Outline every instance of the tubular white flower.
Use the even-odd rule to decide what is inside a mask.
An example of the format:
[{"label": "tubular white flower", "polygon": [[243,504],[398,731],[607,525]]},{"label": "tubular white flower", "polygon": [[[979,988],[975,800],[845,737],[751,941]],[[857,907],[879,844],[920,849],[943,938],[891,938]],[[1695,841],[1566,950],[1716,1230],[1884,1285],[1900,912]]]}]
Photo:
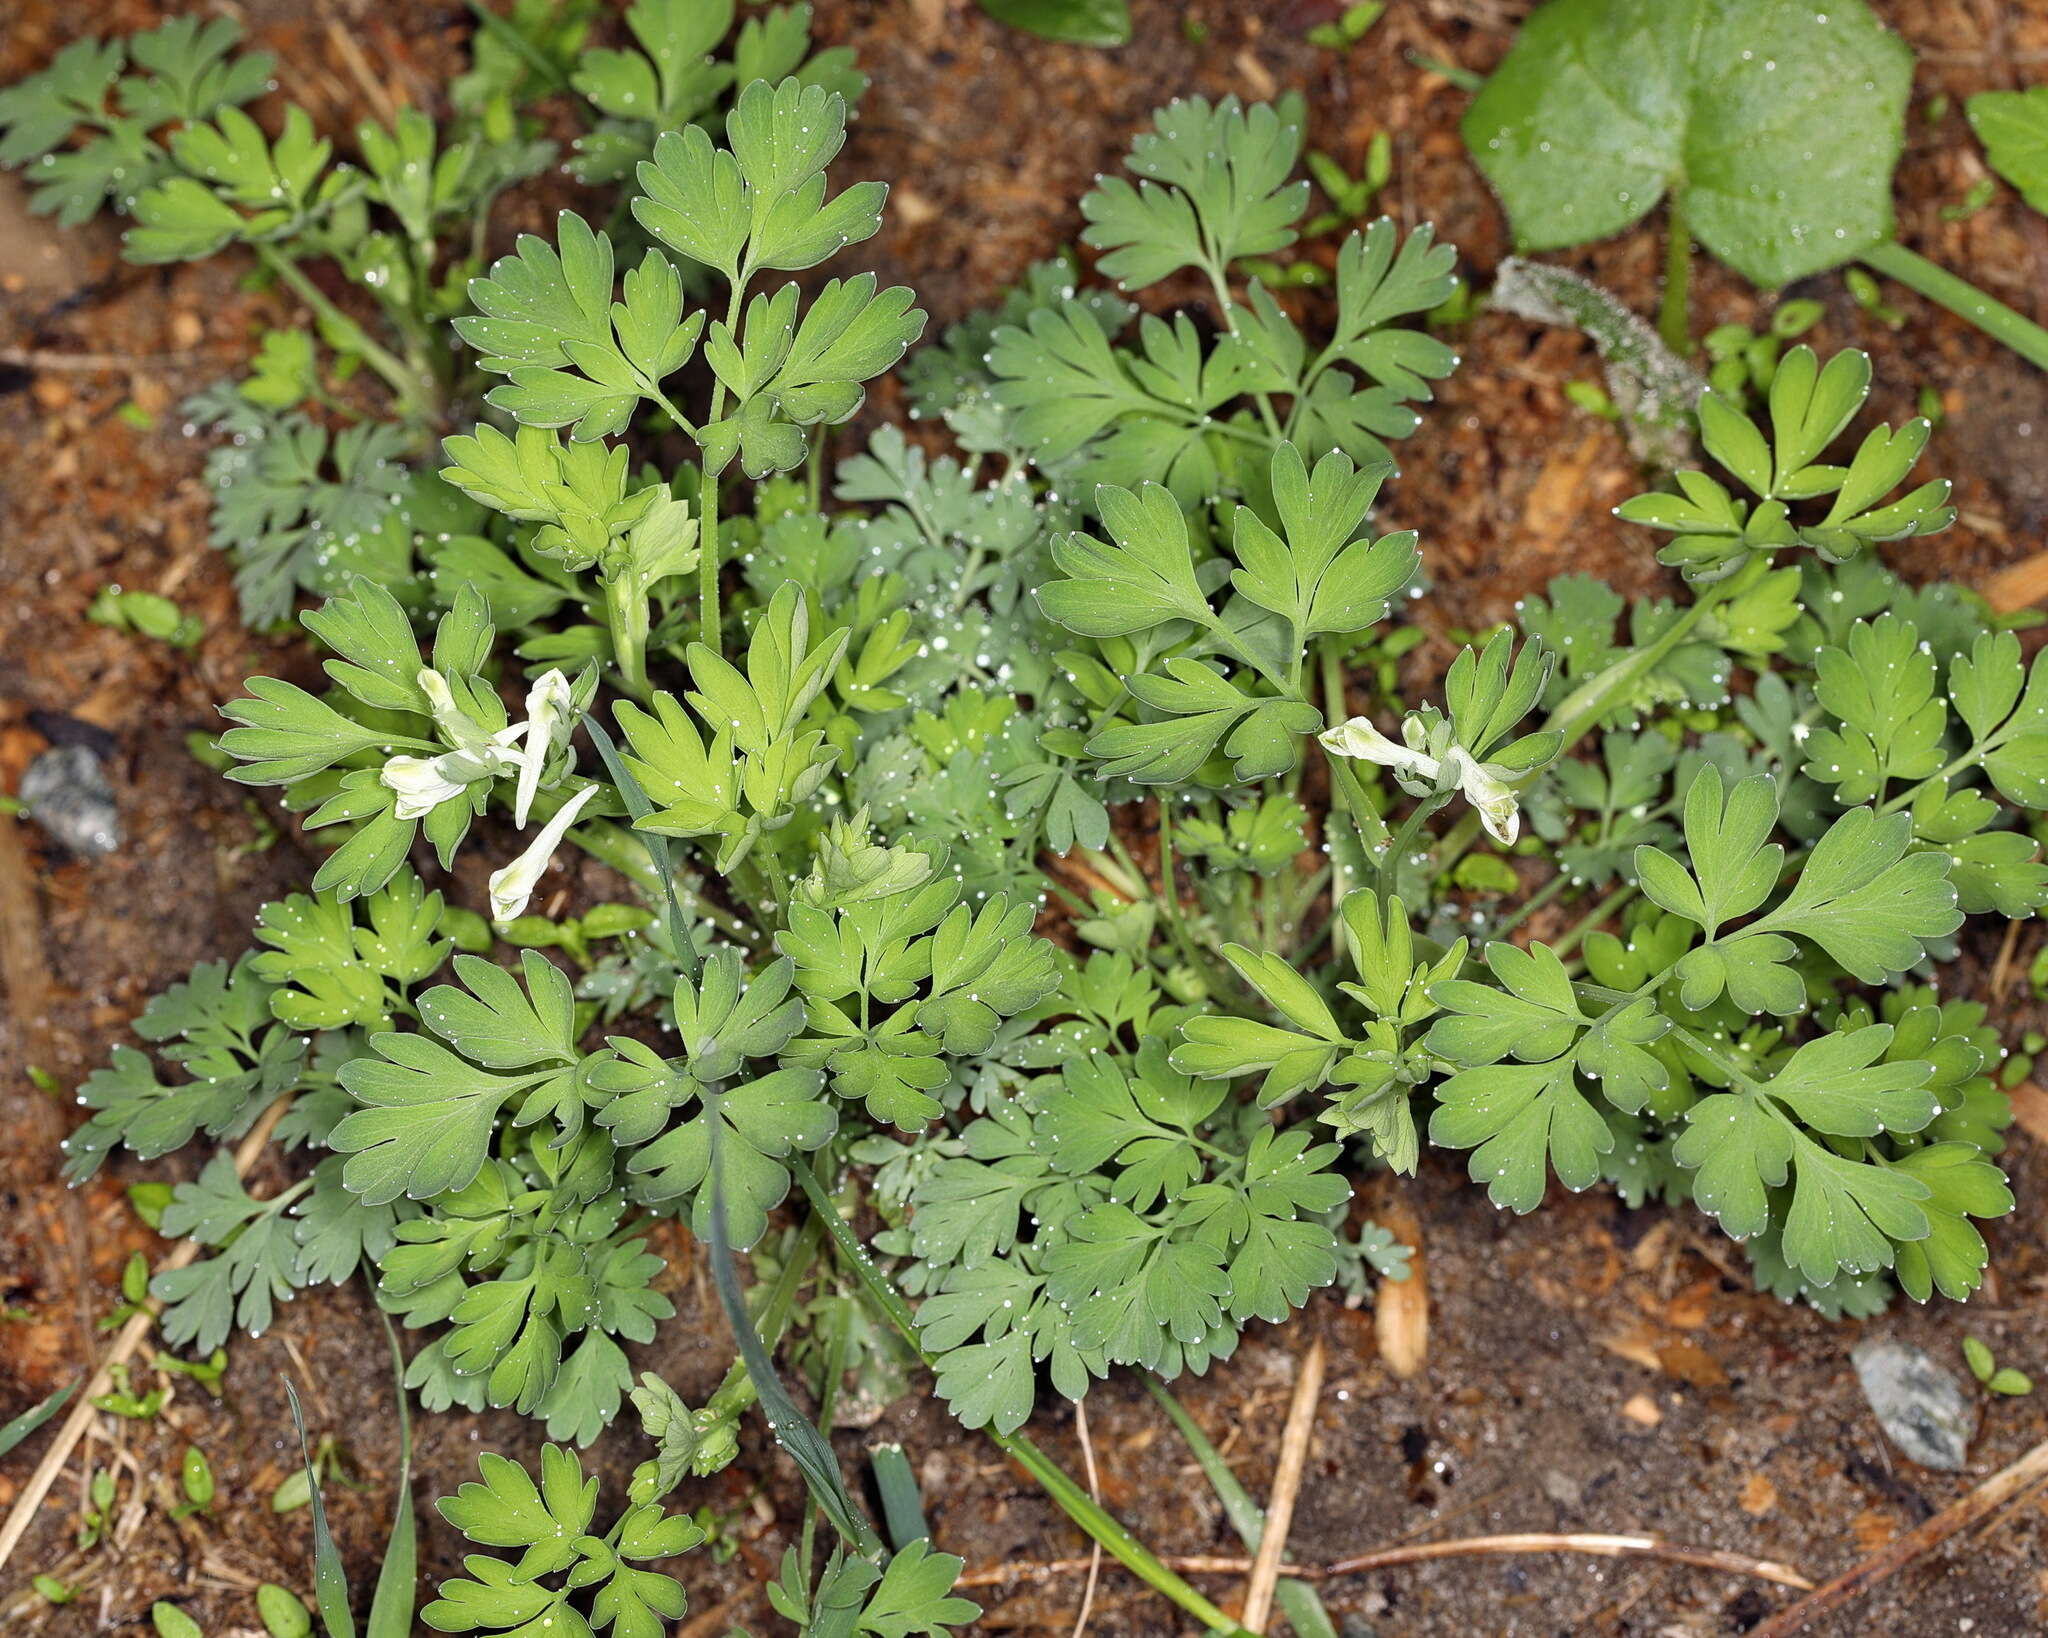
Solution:
[{"label": "tubular white flower", "polygon": [[481,774],[497,776],[512,772],[519,765],[515,748],[524,729],[518,723],[490,733],[457,703],[448,681],[432,667],[423,667],[416,675],[416,682],[429,701],[436,726],[444,740],[454,746],[454,753],[468,759]]},{"label": "tubular white flower", "polygon": [[1515,792],[1477,761],[1463,747],[1453,745],[1444,760],[1445,770],[1455,770],[1458,784],[1467,801],[1475,808],[1488,835],[1505,847],[1514,845],[1519,832],[1519,810]]},{"label": "tubular white flower", "polygon": [[523,914],[533,891],[578,813],[597,792],[596,784],[587,786],[562,806],[521,854],[489,877],[489,892],[494,922],[509,922]]},{"label": "tubular white flower", "polygon": [[1387,767],[1399,775],[1404,773],[1433,784],[1439,774],[1440,762],[1420,750],[1397,742],[1382,734],[1367,717],[1358,716],[1324,732],[1319,739],[1325,748],[1339,755]]},{"label": "tubular white flower", "polygon": [[467,719],[456,704],[450,686],[438,671],[431,667],[422,667],[416,674],[416,684],[427,697],[436,724],[453,737],[461,737],[461,730],[469,727]]},{"label": "tubular white flower", "polygon": [[379,775],[380,782],[398,794],[394,812],[397,818],[407,820],[421,818],[445,801],[463,794],[464,784],[448,777],[442,765],[443,758],[426,759],[405,755],[394,755],[386,761]]},{"label": "tubular white flower", "polygon": [[570,727],[568,716],[572,704],[570,684],[561,670],[551,668],[534,681],[527,696],[527,720],[524,726],[525,743],[520,756],[514,821],[523,828],[527,823],[531,805],[547,762],[554,750],[558,734],[565,740]]},{"label": "tubular white flower", "polygon": [[1320,741],[1332,753],[1388,767],[1411,794],[1423,795],[1455,785],[1478,813],[1488,835],[1505,847],[1513,845],[1519,833],[1519,810],[1515,791],[1485,767],[1462,746],[1450,744],[1441,758],[1429,755],[1419,744],[1427,732],[1417,717],[1404,718],[1403,732],[1407,745],[1384,736],[1366,717],[1355,717],[1321,734]]}]

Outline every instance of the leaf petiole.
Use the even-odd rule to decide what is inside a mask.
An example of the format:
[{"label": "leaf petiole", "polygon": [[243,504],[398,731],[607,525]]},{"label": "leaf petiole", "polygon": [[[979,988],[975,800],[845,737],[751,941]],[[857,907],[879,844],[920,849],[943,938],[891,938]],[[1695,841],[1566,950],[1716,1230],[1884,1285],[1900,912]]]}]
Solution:
[{"label": "leaf petiole", "polygon": [[1862,253],[1861,260],[1874,270],[1893,279],[1971,323],[2038,367],[2048,371],[2048,331],[1959,277],[1896,241],[1886,241]]}]

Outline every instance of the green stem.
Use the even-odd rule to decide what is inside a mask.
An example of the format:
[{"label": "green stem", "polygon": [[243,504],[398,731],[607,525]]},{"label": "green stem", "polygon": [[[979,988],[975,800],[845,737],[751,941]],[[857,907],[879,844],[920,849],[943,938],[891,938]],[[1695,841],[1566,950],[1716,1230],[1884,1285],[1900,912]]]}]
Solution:
[{"label": "green stem", "polygon": [[1969,283],[1895,241],[1883,243],[1863,253],[1861,259],[1872,269],[1903,284],[1973,324],[2038,367],[2048,370],[2048,331]]},{"label": "green stem", "polygon": [[[1166,885],[1157,891],[1120,838],[1112,835],[1110,845],[1121,872],[1113,872],[1094,866],[1109,880],[1132,890],[1131,897],[1147,899],[1158,909],[1161,923],[1184,963],[1201,978],[1212,1000],[1229,995],[1237,988],[1231,970],[1222,962],[1213,927],[1192,928],[1182,914],[1170,877],[1172,862],[1170,841],[1163,841],[1161,863]],[[1167,903],[1169,897],[1177,900],[1172,906]]]},{"label": "green stem", "polygon": [[[719,486],[717,475],[707,468],[701,474],[699,488],[699,542],[700,638],[715,655],[722,657],[722,622],[720,608],[720,556],[718,532]],[[722,407],[714,398],[713,419]]]},{"label": "green stem", "polygon": [[1367,792],[1350,759],[1330,753],[1326,758],[1332,777],[1333,788],[1360,833],[1361,843],[1369,853],[1392,846],[1392,834]]},{"label": "green stem", "polygon": [[1530,916],[1559,895],[1570,885],[1571,879],[1563,870],[1559,870],[1495,929],[1492,935],[1495,939],[1503,939]]},{"label": "green stem", "polygon": [[[1326,639],[1319,644],[1318,662],[1325,703],[1325,719],[1333,726],[1347,719],[1348,711],[1342,663],[1333,640]],[[1348,954],[1348,937],[1343,924],[1342,907],[1350,889],[1349,872],[1338,847],[1330,844],[1326,833],[1325,841],[1331,868],[1329,931],[1335,953],[1340,959]],[[1331,792],[1334,805],[1350,813],[1349,795],[1332,770]]]},{"label": "green stem", "polygon": [[[723,657],[720,600],[719,478],[707,463],[701,472],[699,488],[700,608],[700,638],[715,656]],[[752,269],[743,266],[734,276],[725,323],[726,334],[737,339],[744,294]],[[724,413],[726,390],[723,380],[716,380],[703,426],[708,428],[718,423]]]},{"label": "green stem", "polygon": [[1624,883],[1601,900],[1563,935],[1549,946],[1554,955],[1562,957],[1574,950],[1583,938],[1641,892],[1638,884]]},{"label": "green stem", "polygon": [[[1212,259],[1205,266],[1217,301],[1218,315],[1231,335],[1236,336],[1240,333],[1234,314],[1234,306],[1222,267]],[[1283,431],[1268,394],[1261,392],[1252,395],[1271,439],[1276,443],[1283,440]]]},{"label": "green stem", "polygon": [[[786,1330],[799,1290],[816,1257],[825,1227],[820,1216],[814,1212],[806,1221],[772,1288],[758,1322],[764,1345],[773,1350]],[[734,1359],[719,1387],[704,1404],[703,1413],[707,1418],[736,1419],[755,1406],[759,1393],[743,1360]]]},{"label": "green stem", "polygon": [[[659,901],[664,889],[660,873],[652,866],[641,838],[626,826],[611,820],[582,820],[570,830],[568,840],[583,851],[623,875]],[[672,883],[681,905],[690,917],[706,921],[734,940],[751,947],[758,936],[729,912],[695,892],[692,880],[678,875]]]},{"label": "green stem", "polygon": [[629,567],[616,574],[602,577],[607,621],[613,641],[614,656],[622,687],[637,699],[647,698],[646,649],[651,622],[646,593]]},{"label": "green stem", "polygon": [[1701,589],[1693,603],[1650,643],[1635,649],[1576,688],[1551,712],[1543,729],[1562,734],[1560,752],[1569,748],[1598,722],[1622,693],[1647,675],[1687,638],[1709,612],[1735,596],[1753,588],[1772,566],[1768,553],[1755,553],[1734,573]]},{"label": "green stem", "polygon": [[273,245],[257,241],[252,247],[263,264],[313,311],[336,344],[362,357],[398,394],[400,412],[409,418],[436,419],[441,411],[438,386],[428,375],[418,372],[369,336],[358,322],[341,311],[292,260]]},{"label": "green stem", "polygon": [[1686,358],[1691,351],[1689,294],[1692,253],[1691,236],[1681,194],[1673,193],[1667,212],[1667,238],[1665,272],[1658,321],[1659,333],[1665,344],[1679,358]]},{"label": "green stem", "polygon": [[[1237,1623],[1174,1572],[1025,1436],[984,1428],[986,1435],[1007,1455],[1018,1462],[1077,1526],[1134,1574],[1210,1630],[1234,1638],[1251,1638]],[[792,1165],[798,1181],[825,1225],[844,1263],[874,1303],[928,1368],[935,1363],[921,1344],[907,1304],[842,1217],[807,1159]]]},{"label": "green stem", "polygon": [[533,46],[513,23],[489,9],[483,0],[467,0],[468,8],[486,32],[495,37],[518,57],[555,92],[574,95],[593,116],[599,111],[569,80],[556,65]]},{"label": "green stem", "polygon": [[1377,892],[1383,904],[1396,895],[1399,860],[1413,844],[1427,820],[1442,809],[1450,799],[1449,794],[1423,799],[1409,814],[1398,833],[1392,838],[1377,866]]}]

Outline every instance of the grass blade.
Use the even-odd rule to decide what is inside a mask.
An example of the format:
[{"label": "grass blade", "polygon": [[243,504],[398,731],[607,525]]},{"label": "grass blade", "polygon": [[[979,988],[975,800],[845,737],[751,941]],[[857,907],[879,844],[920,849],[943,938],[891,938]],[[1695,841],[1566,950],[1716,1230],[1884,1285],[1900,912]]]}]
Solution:
[{"label": "grass blade", "polygon": [[417,1531],[410,1487],[410,1466],[413,1452],[408,1399],[404,1383],[404,1361],[395,1329],[387,1315],[381,1315],[391,1350],[399,1416],[400,1440],[400,1467],[393,1523],[366,1624],[365,1638],[411,1638],[417,1579]]},{"label": "grass blade", "polygon": [[85,1379],[82,1375],[0,1427],[0,1455],[4,1455],[16,1447],[60,1410]]},{"label": "grass blade", "polygon": [[903,1446],[893,1442],[878,1446],[871,1452],[870,1463],[882,1503],[885,1526],[893,1548],[899,1552],[918,1539],[930,1539],[930,1528],[923,1512],[921,1491]]},{"label": "grass blade", "polygon": [[318,1478],[309,1447],[300,1403],[289,1378],[283,1379],[308,1478],[314,1546],[316,1600],[328,1638],[356,1638],[356,1630],[350,1606],[346,1572],[328,1526]]},{"label": "grass blade", "polygon": [[711,1171],[713,1195],[708,1248],[715,1285],[773,1435],[796,1464],[815,1503],[856,1552],[877,1559],[885,1549],[846,1488],[830,1444],[793,1401],[782,1384],[744,1302],[735,1261],[727,1235],[719,1133],[723,1121],[714,1108],[712,1115]]}]

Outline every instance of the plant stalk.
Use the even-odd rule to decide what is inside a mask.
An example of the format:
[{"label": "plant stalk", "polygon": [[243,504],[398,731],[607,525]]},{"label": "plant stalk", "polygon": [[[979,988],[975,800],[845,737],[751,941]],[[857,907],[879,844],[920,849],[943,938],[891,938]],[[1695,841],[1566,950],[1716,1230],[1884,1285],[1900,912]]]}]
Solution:
[{"label": "plant stalk", "polygon": [[272,245],[257,240],[252,246],[261,262],[312,311],[338,344],[356,353],[391,386],[399,398],[399,412],[408,419],[437,420],[442,409],[438,384],[375,341],[356,320],[341,311],[290,258]]},{"label": "plant stalk", "polygon": [[2048,330],[1988,295],[1975,286],[1894,240],[1865,251],[1860,259],[1872,269],[1903,284],[1969,322],[2040,368],[2048,371]]},{"label": "plant stalk", "polygon": [[1691,351],[1689,294],[1692,253],[1692,242],[1682,194],[1673,193],[1667,210],[1667,239],[1664,277],[1658,319],[1659,335],[1672,353],[1683,360]]},{"label": "plant stalk", "polygon": [[622,687],[637,699],[647,699],[646,650],[651,622],[646,588],[639,584],[639,576],[628,568],[615,575],[602,576],[607,621],[613,641],[614,657]]}]

